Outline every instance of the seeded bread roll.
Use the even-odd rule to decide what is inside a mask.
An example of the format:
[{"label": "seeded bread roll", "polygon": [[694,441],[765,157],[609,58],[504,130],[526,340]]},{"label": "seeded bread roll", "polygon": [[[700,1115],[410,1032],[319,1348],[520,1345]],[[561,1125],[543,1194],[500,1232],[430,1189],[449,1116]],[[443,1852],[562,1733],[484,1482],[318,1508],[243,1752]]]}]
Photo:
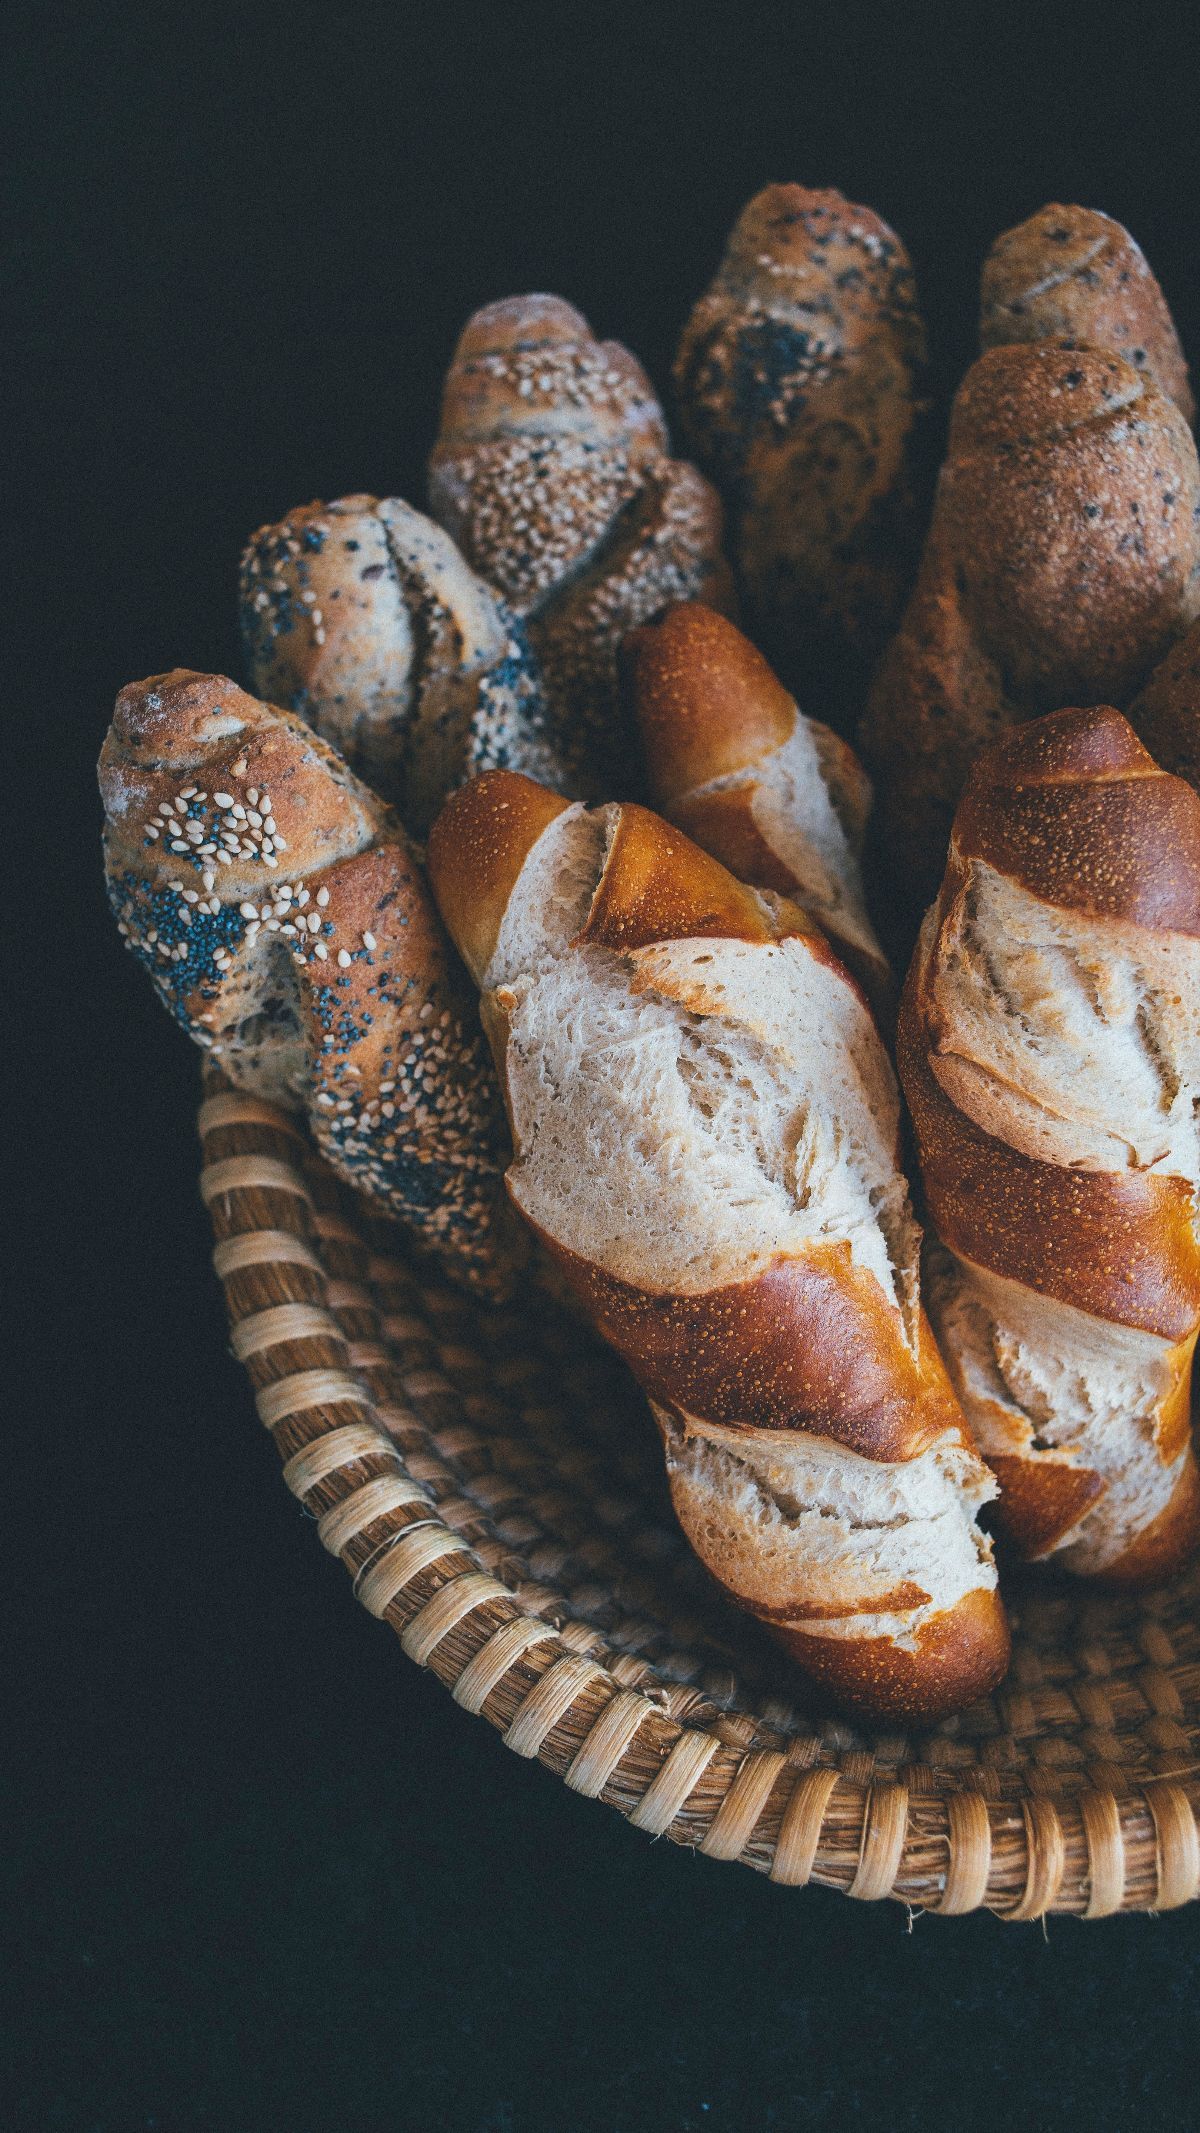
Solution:
[{"label": "seeded bread roll", "polygon": [[980,347],[1059,341],[1069,346],[1105,347],[1151,379],[1190,423],[1195,411],[1184,355],[1163,293],[1136,241],[1120,223],[1098,211],[1052,203],[996,240],[984,265],[981,284]]},{"label": "seeded bread roll", "polygon": [[440,432],[430,465],[430,506],[473,566],[525,621],[557,731],[572,735],[574,788],[589,797],[628,789],[634,775],[630,737],[618,697],[615,653],[624,633],[672,601],[694,597],[728,605],[731,587],[721,552],[721,511],[717,497],[693,467],[671,458],[665,422],[648,380],[633,356],[616,342],[597,342],[583,316],[557,297],[533,294],[488,305],[474,315],[461,336],[446,381]]},{"label": "seeded bread roll", "polygon": [[[1200,610],[1200,468],[1187,420],[1158,378],[1187,400],[1165,333],[1149,329],[1166,311],[1152,278],[1120,284],[1134,248],[1114,224],[1099,263],[1063,280],[1055,210],[999,240],[984,271],[986,350],[959,388],[919,578],[899,628],[877,671],[859,741],[879,794],[880,892],[906,899],[914,919],[937,890],[957,800],[974,757],[1012,726],[1068,704],[1105,702],[1123,709]],[[1110,333],[1126,348],[1137,314],[1146,329],[1129,362],[1104,339]],[[1013,344],[995,340],[1017,303]],[[1041,338],[1066,323],[1073,329],[1071,343]]]},{"label": "seeded bread roll", "polygon": [[109,898],[123,936],[175,1018],[239,1086],[271,1101],[305,1109],[320,1149],[341,1175],[401,1222],[410,1240],[458,1280],[489,1298],[507,1293],[527,1248],[500,1189],[508,1141],[499,1094],[469,992],[402,831],[382,804],[298,717],[259,702],[222,677],[175,670],[122,689],[100,759]]},{"label": "seeded bread roll", "polygon": [[1009,1647],[990,1548],[975,1519],[993,1486],[974,1450],[920,1305],[917,1231],[898,1164],[899,1098],[877,1030],[856,987],[799,906],[745,887],[679,832],[638,806],[572,807],[518,775],[497,772],[466,785],[448,802],[429,839],[430,879],[447,925],[483,991],[483,1014],[500,1064],[515,1141],[508,1191],[581,1307],[639,1376],[663,1437],[673,1499],[684,1532],[713,1577],[846,1707],[874,1718],[925,1719],[957,1707],[996,1684]]},{"label": "seeded bread roll", "polygon": [[850,747],[826,726],[802,715],[763,657],[733,623],[700,604],[680,604],[628,636],[622,652],[654,797],[667,817],[744,881],[791,896],[818,922],[886,1025],[894,1021],[895,1001],[891,973],[866,912],[859,860],[872,797],[870,784]]},{"label": "seeded bread roll", "polygon": [[523,625],[470,569],[443,529],[398,499],[357,495],[295,509],[280,524],[259,528],[243,555],[240,580],[242,629],[252,687],[267,700],[297,710],[400,814],[411,834],[422,837],[450,789],[485,768],[515,767],[558,789],[571,790],[568,750],[552,727]]},{"label": "seeded bread roll", "polygon": [[1001,1481],[1000,1519],[1022,1552],[1122,1586],[1158,1582],[1176,1569],[1200,1536],[1200,1485],[1191,1444],[1190,1387],[1200,1313],[1200,1147],[1200,797],[1158,769],[1116,710],[1065,710],[1020,729],[977,761],[958,812],[944,887],[926,921],[901,1008],[898,1060],[916,1131],[928,1207],[947,1252],[930,1294],[942,1350],[981,1448]]},{"label": "seeded bread roll", "polygon": [[729,520],[729,544],[749,630],[802,702],[820,703],[832,722],[847,731],[857,719],[871,664],[886,640],[918,561],[911,455],[924,366],[924,334],[908,255],[880,217],[832,192],[779,183],[755,195],[739,217],[714,282],[688,317],[673,375],[685,440],[724,498]]}]

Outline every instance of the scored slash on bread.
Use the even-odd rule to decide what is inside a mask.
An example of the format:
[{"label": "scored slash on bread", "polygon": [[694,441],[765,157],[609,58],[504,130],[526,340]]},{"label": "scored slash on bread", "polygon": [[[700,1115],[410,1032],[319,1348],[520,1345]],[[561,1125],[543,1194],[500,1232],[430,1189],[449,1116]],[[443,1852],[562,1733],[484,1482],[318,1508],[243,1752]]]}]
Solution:
[{"label": "scored slash on bread", "polygon": [[460,337],[445,383],[440,432],[429,464],[430,507],[472,565],[523,620],[539,667],[556,733],[570,735],[572,788],[584,797],[606,798],[628,786],[631,774],[630,737],[621,715],[615,656],[624,633],[676,599],[700,598],[727,607],[733,598],[728,569],[721,554],[722,514],[718,496],[693,466],[671,457],[664,417],[641,365],[620,343],[597,340],[583,315],[557,297],[537,294],[490,303],[472,316]]},{"label": "scored slash on bread", "polygon": [[673,1500],[684,1531],[711,1573],[849,1707],[879,1716],[929,1717],[982,1693],[1003,1673],[1009,1643],[989,1546],[974,1519],[993,1487],[973,1448],[920,1304],[917,1231],[898,1164],[899,1098],[882,1045],[860,993],[799,905],[745,886],[669,824],[632,804],[587,811],[508,773],[468,783],[446,805],[429,838],[429,876],[444,919],[483,992],[483,1016],[501,1069],[515,1149],[507,1180],[511,1197],[584,1310],[640,1377],[663,1435]]},{"label": "scored slash on bread", "polygon": [[677,605],[626,638],[622,655],[654,797],[666,816],[744,881],[791,896],[816,919],[863,988],[886,1029],[895,1018],[893,977],[867,914],[859,862],[872,796],[870,784],[852,749],[828,727],[803,716],[762,655],[733,623],[699,603]]},{"label": "scored slash on bread", "polygon": [[980,1445],[1003,1484],[997,1515],[1023,1552],[1120,1585],[1156,1581],[1175,1569],[1200,1535],[1200,1486],[1191,1445],[1190,1388],[1200,1313],[1200,1143],[1200,797],[1158,768],[1117,711],[1065,710],[1023,727],[978,760],[958,811],[944,886],[926,921],[901,1006],[898,1055],[931,1215],[945,1250],[931,1282],[931,1309],[945,1356]]},{"label": "scored slash on bread", "polygon": [[445,937],[413,854],[389,811],[297,716],[262,704],[223,677],[178,670],[124,688],[100,760],[109,897],[127,946],[142,962],[174,1016],[240,1088],[306,1112],[318,1146],[340,1174],[400,1221],[413,1244],[435,1256],[449,1274],[487,1296],[506,1294],[527,1253],[500,1186],[506,1139],[502,1109],[469,988]]}]

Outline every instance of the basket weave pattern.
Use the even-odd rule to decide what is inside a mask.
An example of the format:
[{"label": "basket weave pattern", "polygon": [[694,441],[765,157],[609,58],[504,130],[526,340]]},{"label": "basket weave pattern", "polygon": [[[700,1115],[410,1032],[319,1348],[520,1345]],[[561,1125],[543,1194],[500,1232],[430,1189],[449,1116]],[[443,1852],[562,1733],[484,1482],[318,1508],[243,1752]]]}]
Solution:
[{"label": "basket weave pattern", "polygon": [[797,1886],[813,1880],[864,1900],[887,1896],[946,1915],[987,1906],[1008,1919],[1172,1908],[1200,1895],[1200,1580],[1195,1572],[1166,1591],[1118,1599],[1030,1578],[1011,1594],[1016,1646],[1010,1678],[992,1698],[923,1735],[867,1735],[812,1708],[793,1671],[760,1631],[716,1599],[673,1523],[656,1440],[639,1395],[620,1366],[540,1295],[532,1309],[484,1310],[406,1262],[391,1233],[337,1186],[290,1117],[211,1078],[200,1114],[202,1179],[237,1354],[284,1463],[284,1479],[351,1574],[357,1599],[395,1629],[408,1656],[432,1670],[466,1710],[485,1716],[517,1754],[538,1759],[576,1791],[612,1804],[637,1827]]}]

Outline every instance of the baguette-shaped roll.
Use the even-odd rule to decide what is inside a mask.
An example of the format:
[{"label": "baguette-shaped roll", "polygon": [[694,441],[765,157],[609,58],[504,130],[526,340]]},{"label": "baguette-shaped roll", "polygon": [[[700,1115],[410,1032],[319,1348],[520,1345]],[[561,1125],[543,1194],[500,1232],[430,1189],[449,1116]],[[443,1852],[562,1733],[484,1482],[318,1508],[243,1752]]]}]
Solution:
[{"label": "baguette-shaped roll", "polygon": [[487,1296],[506,1294],[528,1251],[500,1183],[508,1145],[502,1106],[470,991],[402,831],[382,804],[296,715],[263,705],[223,677],[177,670],[122,689],[100,759],[108,892],[121,932],[175,1018],[242,1089],[306,1111],[318,1144],[336,1170],[402,1223],[411,1241],[436,1257],[450,1275]]},{"label": "baguette-shaped roll", "polygon": [[616,342],[598,342],[581,313],[555,296],[531,295],[492,303],[473,315],[460,338],[446,381],[440,431],[430,465],[430,505],[469,561],[526,623],[557,733],[570,735],[575,788],[587,798],[629,788],[632,750],[617,686],[616,653],[623,634],[674,600],[696,597],[728,605],[732,592],[720,547],[723,517],[717,496],[693,466],[670,458],[666,421],[636,358]]},{"label": "baguette-shaped roll", "polygon": [[1195,412],[1185,359],[1165,297],[1139,245],[1118,221],[1098,211],[1053,202],[996,240],[985,262],[981,279],[980,347],[1053,341],[1106,348],[1151,378],[1190,423]]},{"label": "baguette-shaped roll", "polygon": [[630,634],[622,650],[654,799],[666,816],[743,881],[790,896],[816,919],[887,1025],[895,1018],[892,974],[867,916],[859,860],[872,797],[870,784],[852,749],[826,725],[803,716],[765,659],[733,623],[699,603],[685,603]]},{"label": "baguette-shaped roll", "polygon": [[674,828],[636,805],[584,810],[508,773],[470,783],[449,801],[429,839],[429,875],[445,921],[482,989],[484,1018],[501,1067],[515,1144],[508,1191],[584,1310],[640,1378],[662,1433],[674,1505],[686,1535],[713,1577],[847,1707],[876,1717],[927,1718],[971,1700],[1000,1678],[1009,1648],[989,1544],[974,1522],[993,1485],[971,1442],[920,1305],[917,1232],[897,1158],[899,1096],[869,1010],[827,943],[796,904],[745,887]]},{"label": "baguette-shaped roll", "polygon": [[1197,1108],[1200,1104],[1200,797],[1158,768],[1117,711],[1065,710],[1016,731],[977,762],[958,812],[944,886],[926,921],[901,1005],[898,1059],[916,1133],[929,1212],[947,1252],[930,1294],[942,1350],[979,1443],[1001,1482],[1000,1519],[1023,1553],[1123,1585],[1159,1580],[1176,1568],[1200,1533],[1200,1490],[1190,1436],[1190,1384],[1200,1311]]},{"label": "baguette-shaped roll", "polygon": [[252,537],[241,564],[240,611],[251,685],[265,700],[297,711],[398,811],[411,834],[423,836],[449,790],[486,768],[516,768],[558,789],[570,790],[569,772],[549,719],[537,670],[521,623],[470,568],[442,528],[400,500],[357,495],[298,508]]},{"label": "baguette-shaped roll", "polygon": [[924,364],[924,334],[908,255],[893,231],[875,214],[834,192],[776,183],[756,195],[739,216],[715,280],[687,319],[673,375],[686,441],[727,504],[730,548],[749,628],[802,701],[822,702],[841,726],[857,718],[871,664],[887,638],[918,561],[911,453]]},{"label": "baguette-shaped roll", "polygon": [[[1110,277],[1084,268],[1069,284],[1056,280],[1064,252],[1053,216],[1041,216],[998,244],[985,270],[985,352],[965,377],[953,407],[948,446],[917,586],[875,677],[859,742],[876,787],[883,858],[882,876],[924,908],[940,881],[955,806],[974,758],[1011,726],[1070,704],[1103,702],[1125,709],[1157,663],[1200,611],[1200,468],[1187,420],[1163,383],[1185,395],[1182,373],[1150,331],[1124,356],[1104,336],[1128,348],[1128,311],[1116,308]],[[996,341],[1005,314],[1003,290],[1024,335],[1007,346]],[[1139,284],[1142,309],[1166,315],[1156,283]],[[1042,337],[1070,320],[1070,342]]]}]

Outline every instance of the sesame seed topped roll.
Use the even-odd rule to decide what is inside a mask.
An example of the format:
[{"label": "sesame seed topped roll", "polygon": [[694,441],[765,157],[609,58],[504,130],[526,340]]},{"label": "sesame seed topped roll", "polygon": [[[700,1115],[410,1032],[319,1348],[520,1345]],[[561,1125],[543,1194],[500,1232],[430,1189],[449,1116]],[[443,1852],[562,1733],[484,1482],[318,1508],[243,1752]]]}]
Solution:
[{"label": "sesame seed topped roll", "polygon": [[500,1177],[509,1146],[501,1101],[466,978],[442,929],[416,859],[388,809],[297,716],[260,703],[223,677],[176,670],[122,689],[100,761],[108,893],[121,933],[175,1018],[239,1088],[306,1113],[319,1146],[339,1174],[399,1221],[411,1242],[485,1297],[505,1294],[525,1256],[524,1240],[504,1201]]}]

